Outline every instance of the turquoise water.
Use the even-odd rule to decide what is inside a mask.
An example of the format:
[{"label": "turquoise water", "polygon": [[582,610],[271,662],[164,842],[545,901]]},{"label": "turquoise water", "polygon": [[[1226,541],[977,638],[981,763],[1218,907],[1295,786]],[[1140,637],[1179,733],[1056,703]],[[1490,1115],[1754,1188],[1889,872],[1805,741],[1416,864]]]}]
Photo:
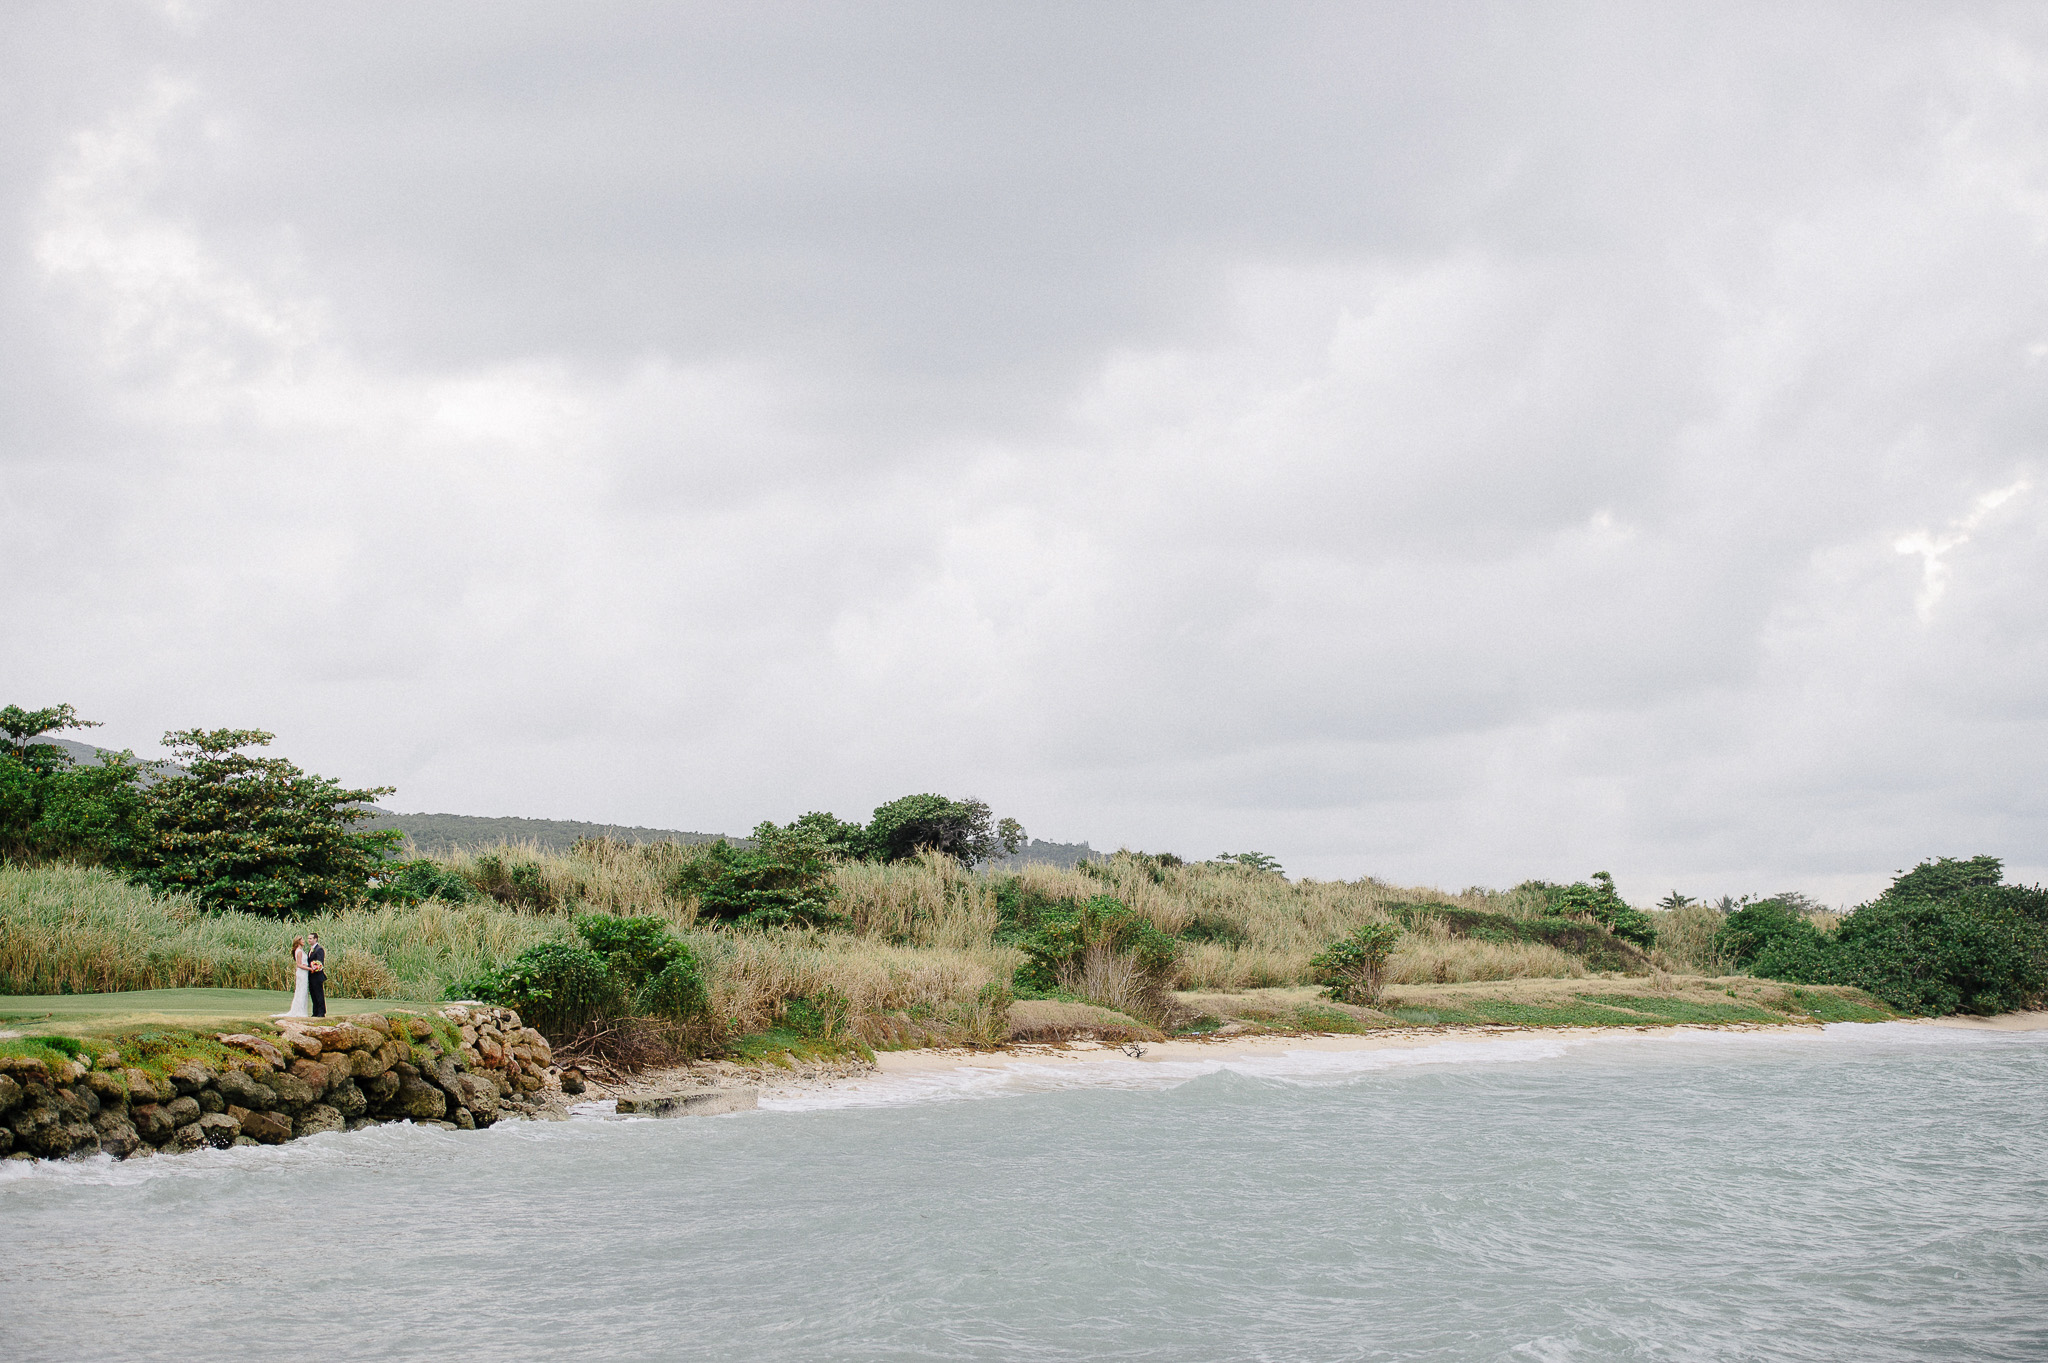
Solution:
[{"label": "turquoise water", "polygon": [[166,1160],[0,1168],[0,1355],[10,1359],[1074,1359],[1787,1359],[2048,1359],[2048,1034],[1972,1033],[1893,1024],[1790,1034],[1514,1038],[1409,1051],[1296,1055],[1216,1066],[1123,1062],[878,1081],[729,1118],[506,1125],[480,1134],[399,1128]]}]

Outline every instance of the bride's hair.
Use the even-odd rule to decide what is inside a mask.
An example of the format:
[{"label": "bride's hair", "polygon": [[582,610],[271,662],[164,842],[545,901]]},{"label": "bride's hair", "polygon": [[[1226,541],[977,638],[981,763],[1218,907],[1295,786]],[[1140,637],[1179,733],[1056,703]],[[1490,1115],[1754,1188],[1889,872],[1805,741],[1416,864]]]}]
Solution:
[{"label": "bride's hair", "polygon": [[297,949],[303,946],[304,941],[304,937],[294,937],[292,944],[293,949]]}]

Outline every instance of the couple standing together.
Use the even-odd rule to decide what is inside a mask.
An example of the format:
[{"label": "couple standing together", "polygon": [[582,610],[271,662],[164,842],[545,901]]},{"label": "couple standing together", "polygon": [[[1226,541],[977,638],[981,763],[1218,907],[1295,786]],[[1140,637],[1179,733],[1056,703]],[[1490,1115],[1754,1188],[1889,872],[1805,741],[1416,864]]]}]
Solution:
[{"label": "couple standing together", "polygon": [[282,1016],[295,1017],[324,1017],[326,1013],[324,984],[325,968],[325,953],[316,932],[295,939],[292,944],[296,978],[294,996],[290,1009]]}]

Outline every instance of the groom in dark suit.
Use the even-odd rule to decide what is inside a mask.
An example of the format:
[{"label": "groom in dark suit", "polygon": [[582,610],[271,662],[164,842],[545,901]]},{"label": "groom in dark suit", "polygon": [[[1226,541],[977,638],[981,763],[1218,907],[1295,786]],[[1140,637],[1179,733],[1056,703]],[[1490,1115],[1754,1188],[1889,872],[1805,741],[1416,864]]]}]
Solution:
[{"label": "groom in dark suit", "polygon": [[324,989],[324,950],[319,941],[317,933],[309,933],[308,937],[311,944],[307,957],[309,993],[312,1017],[326,1017]]}]

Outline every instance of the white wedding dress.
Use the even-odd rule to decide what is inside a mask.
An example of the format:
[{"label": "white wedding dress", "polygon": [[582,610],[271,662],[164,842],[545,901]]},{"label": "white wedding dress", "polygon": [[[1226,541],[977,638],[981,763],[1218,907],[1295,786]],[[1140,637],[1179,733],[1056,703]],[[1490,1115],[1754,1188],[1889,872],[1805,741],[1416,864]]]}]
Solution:
[{"label": "white wedding dress", "polygon": [[292,1017],[311,1017],[308,967],[303,949],[294,948],[296,986],[291,1006],[283,1016]]}]

